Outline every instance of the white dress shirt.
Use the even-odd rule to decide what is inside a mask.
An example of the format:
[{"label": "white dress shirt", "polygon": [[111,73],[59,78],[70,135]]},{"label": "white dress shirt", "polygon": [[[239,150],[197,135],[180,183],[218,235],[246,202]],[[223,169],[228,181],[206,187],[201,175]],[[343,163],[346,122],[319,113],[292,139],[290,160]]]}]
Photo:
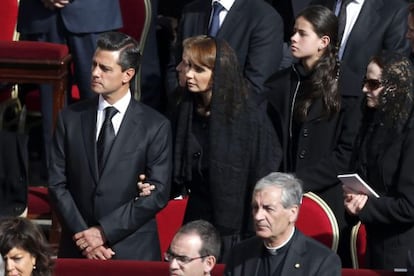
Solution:
[{"label": "white dress shirt", "polygon": [[[342,59],[343,54],[346,44],[351,32],[354,25],[358,17],[363,5],[365,1],[366,0],[353,0],[347,5],[346,10],[346,23],[340,46],[340,47],[338,55],[339,59]],[[338,16],[340,11],[340,7],[343,1],[339,0],[337,3],[335,10],[335,14]]]},{"label": "white dress shirt", "polygon": [[[114,128],[115,134],[116,136],[118,132],[122,121],[126,111],[131,99],[131,94],[129,90],[128,89],[128,93],[125,95],[119,100],[114,104],[112,106],[116,108],[119,112],[113,116],[112,121],[113,126]],[[98,139],[99,133],[105,118],[105,108],[109,106],[111,106],[108,102],[104,100],[102,96],[100,94],[99,99],[97,114],[96,129],[97,130],[96,135],[96,142]]]}]

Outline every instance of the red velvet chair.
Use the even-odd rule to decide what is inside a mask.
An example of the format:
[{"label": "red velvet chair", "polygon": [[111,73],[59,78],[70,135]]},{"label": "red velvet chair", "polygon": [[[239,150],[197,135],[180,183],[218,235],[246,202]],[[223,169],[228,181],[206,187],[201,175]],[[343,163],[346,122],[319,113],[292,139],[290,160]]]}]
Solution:
[{"label": "red velvet chair", "polygon": [[[21,105],[16,92],[13,88],[13,83],[0,83],[0,129],[10,126],[18,124],[21,109]],[[15,29],[17,21],[18,11],[18,0],[3,0],[1,5],[0,14],[0,41],[12,41],[16,39],[16,34]]]},{"label": "red velvet chair", "polygon": [[[54,272],[54,276],[95,276],[93,275],[99,276],[103,275],[108,276],[128,275],[149,276],[165,276],[169,275],[169,264],[165,262],[133,261],[129,260],[111,260],[105,261],[81,259],[66,259],[58,258],[55,263]],[[217,264],[214,268],[211,274],[213,276],[222,276],[224,271],[224,264]]]},{"label": "red velvet chair", "polygon": [[181,226],[183,222],[185,211],[187,204],[187,198],[182,199],[178,199],[170,200],[165,208],[158,212],[156,216],[157,225],[160,242],[160,247],[162,258],[163,260],[163,255],[168,249],[173,238],[175,234]]},{"label": "red velvet chair", "polygon": [[52,84],[54,88],[53,109],[54,120],[56,120],[59,110],[64,106],[68,72],[71,58],[66,45],[42,42],[22,41],[0,41],[0,81],[15,83],[48,83]]},{"label": "red velvet chair", "polygon": [[[150,27],[151,21],[152,11],[151,0],[119,0],[120,5],[123,19],[123,28],[119,29],[122,32],[129,35],[134,38],[139,42],[141,55],[143,54],[146,38]],[[134,96],[138,101],[140,98],[141,69],[140,68],[136,74],[135,81],[133,87],[135,90],[135,94]]]},{"label": "red velvet chair", "polygon": [[[45,83],[52,84],[54,89],[53,102],[53,119],[55,123],[58,113],[64,106],[66,96],[65,96],[67,85],[67,78],[70,66],[71,56],[66,45],[42,42],[22,41],[0,41],[0,82],[21,83],[34,83],[41,84]],[[59,239],[60,227],[52,222],[52,227],[49,240],[55,245]]]},{"label": "red velvet chair", "polygon": [[[99,276],[103,275],[108,276],[128,275],[151,276],[165,276],[169,275],[169,266],[167,262],[132,261],[130,260],[111,260],[105,261],[81,259],[65,259],[57,258],[55,264],[53,275],[58,276]],[[342,269],[342,276],[403,276],[407,273],[399,273],[390,271],[362,269]],[[224,274],[225,264],[216,264],[211,274],[213,276],[221,276]]]},{"label": "red velvet chair", "polygon": [[30,219],[51,219],[51,208],[49,200],[48,191],[47,187],[40,186],[38,187],[30,186],[28,194],[28,212],[27,217]]},{"label": "red velvet chair", "polygon": [[404,272],[398,272],[382,270],[361,269],[355,269],[345,268],[347,269],[342,269],[342,276],[403,276],[408,274]]},{"label": "red velvet chair", "polygon": [[365,267],[365,258],[367,242],[366,239],[366,232],[364,224],[363,225],[360,221],[359,223],[352,227],[351,233],[350,244],[351,256],[351,257],[353,268],[357,268],[356,269]]},{"label": "red velvet chair", "polygon": [[306,235],[311,237],[321,242],[336,252],[338,247],[339,237],[339,230],[336,218],[328,205],[318,196],[311,192],[309,192],[304,194],[296,225],[299,230]]}]

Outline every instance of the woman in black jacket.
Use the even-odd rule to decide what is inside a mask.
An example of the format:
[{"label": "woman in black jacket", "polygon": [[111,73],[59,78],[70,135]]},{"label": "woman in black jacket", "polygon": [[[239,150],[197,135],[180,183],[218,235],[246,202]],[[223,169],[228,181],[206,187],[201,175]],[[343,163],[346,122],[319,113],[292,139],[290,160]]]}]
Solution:
[{"label": "woman in black jacket", "polygon": [[407,267],[407,251],[414,248],[414,175],[413,171],[414,157],[414,142],[413,89],[414,69],[409,59],[397,53],[382,53],[381,55],[374,57],[368,65],[363,90],[366,97],[362,124],[358,135],[352,160],[353,171],[359,174],[381,197],[377,198],[357,193],[345,188],[345,207],[348,212],[360,220],[366,226],[367,238],[366,264],[368,268],[385,269],[403,268]]},{"label": "woman in black jacket", "polygon": [[269,103],[268,112],[281,142],[283,150],[283,158],[280,171],[295,173],[303,182],[303,187],[305,192],[311,191],[321,196],[328,204],[336,215],[341,233],[339,248],[343,263],[347,265],[348,240],[344,231],[346,224],[344,207],[342,203],[342,189],[336,175],[343,173],[348,169],[354,138],[358,129],[360,99],[356,97],[341,97],[338,88],[337,80],[339,72],[339,68],[337,60],[337,36],[338,22],[336,16],[327,8],[320,6],[309,6],[297,16],[291,41],[291,53],[299,62],[288,68],[273,75],[266,83]]},{"label": "woman in black jacket", "polygon": [[189,198],[184,221],[203,219],[210,221],[220,232],[223,240],[224,254],[234,243],[248,235],[252,234],[250,205],[252,189],[258,179],[278,169],[281,157],[280,146],[270,121],[263,109],[260,109],[251,95],[246,81],[243,77],[234,52],[226,42],[205,36],[199,36],[186,39],[183,43],[183,56],[177,70],[185,73],[186,89],[179,99],[174,121],[175,143],[174,162],[174,180],[175,188],[180,187],[188,192]]}]

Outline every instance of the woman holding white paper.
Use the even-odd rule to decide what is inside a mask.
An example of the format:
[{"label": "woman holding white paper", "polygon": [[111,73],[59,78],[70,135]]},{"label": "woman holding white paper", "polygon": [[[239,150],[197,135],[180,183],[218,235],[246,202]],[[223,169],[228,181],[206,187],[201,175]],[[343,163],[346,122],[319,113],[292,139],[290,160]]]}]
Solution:
[{"label": "woman holding white paper", "polygon": [[372,59],[368,66],[363,85],[363,91],[366,97],[366,104],[363,111],[363,122],[356,140],[352,162],[353,168],[380,196],[379,198],[372,197],[362,194],[356,194],[344,188],[344,202],[346,210],[365,224],[367,233],[367,253],[366,257],[367,267],[378,269],[390,269],[407,267],[407,251],[414,247],[414,143],[413,86],[414,70],[410,61],[402,55],[395,53],[383,53]]}]

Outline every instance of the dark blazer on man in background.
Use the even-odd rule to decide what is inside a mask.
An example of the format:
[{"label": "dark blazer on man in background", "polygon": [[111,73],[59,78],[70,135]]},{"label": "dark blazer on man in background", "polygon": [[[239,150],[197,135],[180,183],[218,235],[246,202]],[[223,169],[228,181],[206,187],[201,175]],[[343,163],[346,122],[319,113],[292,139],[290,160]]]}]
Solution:
[{"label": "dark blazer on man in background", "polygon": [[92,57],[95,51],[97,39],[100,33],[119,29],[122,25],[122,16],[118,0],[73,0],[64,7],[60,9],[56,8],[52,10],[45,8],[41,0],[20,0],[17,29],[21,35],[21,40],[28,40],[43,41],[55,43],[67,44],[72,55],[72,58],[75,65],[75,74],[76,82],[79,88],[81,99],[94,97],[94,95],[90,90],[90,77],[91,73]]},{"label": "dark blazer on man in background", "polygon": [[[267,2],[260,0],[235,0],[235,1],[223,22],[217,34],[217,38],[223,39],[228,42],[235,52],[238,58],[239,63],[245,76],[252,86],[254,91],[259,94],[263,92],[263,85],[265,81],[270,75],[278,70],[282,59],[283,37],[283,22],[279,14]],[[208,29],[211,11],[211,1],[207,0],[197,0],[185,6],[181,19],[178,32],[176,58],[177,63],[181,60],[182,48],[182,41],[186,38],[197,35],[208,34]]]},{"label": "dark blazer on man in background", "polygon": [[[49,186],[52,201],[61,219],[62,224],[62,234],[59,252],[59,257],[82,257],[81,253],[72,239],[73,235],[94,226],[101,226],[107,240],[107,244],[116,253],[113,259],[160,260],[160,253],[155,216],[158,211],[165,206],[169,198],[171,167],[171,133],[169,121],[157,112],[146,106],[132,99],[128,107],[100,177],[98,170],[96,148],[96,123],[98,100],[96,98],[74,104],[63,110],[59,116],[56,129],[52,153]],[[147,175],[146,182],[153,184],[157,187],[149,197],[138,197],[137,183],[139,174]]]},{"label": "dark blazer on man in background", "polygon": [[[303,235],[297,228],[284,261],[281,275],[298,276],[341,276],[341,262],[338,256],[332,251],[324,245],[310,238]],[[258,271],[264,248],[263,240],[258,237],[254,237],[241,242],[234,247],[225,268],[224,276],[271,276],[269,275],[258,275]]]},{"label": "dark blazer on man in background", "polygon": [[76,0],[72,1],[62,9],[58,9],[52,10],[45,8],[41,0],[20,0],[19,7],[19,19],[17,28],[19,32],[28,33],[43,33],[51,31],[54,26],[57,15],[60,14],[65,27],[69,31],[77,34],[84,33],[93,33],[116,29],[122,26],[122,18],[118,1],[110,0],[92,0],[84,1]]},{"label": "dark blazer on man in background", "polygon": [[[340,80],[339,79],[340,90],[342,95],[360,95],[362,92],[362,81],[365,75],[367,66],[371,57],[379,53],[383,50],[396,51],[404,53],[408,56],[410,52],[409,43],[405,37],[407,28],[408,7],[406,2],[402,0],[365,0],[357,20],[353,27],[346,44],[341,63]],[[321,4],[331,9],[335,6],[335,0],[313,0],[311,4]]]}]

